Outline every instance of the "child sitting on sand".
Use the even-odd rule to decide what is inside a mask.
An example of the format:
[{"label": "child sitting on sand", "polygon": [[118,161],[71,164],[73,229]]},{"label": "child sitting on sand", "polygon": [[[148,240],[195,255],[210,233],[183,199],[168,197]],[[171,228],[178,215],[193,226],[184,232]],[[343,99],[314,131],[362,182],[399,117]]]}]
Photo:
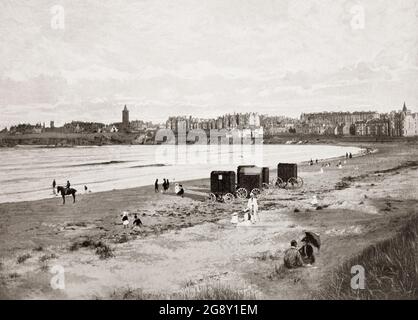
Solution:
[{"label": "child sitting on sand", "polygon": [[175,189],[175,193],[183,198],[184,194],[184,190],[182,185],[177,183],[176,182]]},{"label": "child sitting on sand", "polygon": [[135,214],[134,216],[134,220],[132,224],[133,224],[133,231],[141,231],[141,227],[143,224],[139,217]]},{"label": "child sitting on sand", "polygon": [[139,219],[135,213],[133,224],[134,227],[139,227],[143,225],[141,219],[140,221],[140,217]]}]

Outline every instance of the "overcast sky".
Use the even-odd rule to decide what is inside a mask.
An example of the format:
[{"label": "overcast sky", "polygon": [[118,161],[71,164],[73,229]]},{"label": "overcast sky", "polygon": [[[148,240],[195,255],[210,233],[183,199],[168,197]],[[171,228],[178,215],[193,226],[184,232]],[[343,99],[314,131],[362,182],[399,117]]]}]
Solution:
[{"label": "overcast sky", "polygon": [[[229,112],[256,111],[273,115],[299,116],[301,112],[370,110],[385,111],[400,109],[404,101],[414,110],[418,112],[418,0],[395,1],[391,0],[357,1],[323,0],[117,0],[62,1],[58,0],[1,0],[0,6],[0,126],[23,122],[48,122],[52,120],[59,124],[73,120],[108,122],[120,121],[123,104],[127,104],[132,118],[162,122],[170,115],[185,114],[201,117],[210,117]],[[64,10],[64,20],[51,8],[59,4]]]}]

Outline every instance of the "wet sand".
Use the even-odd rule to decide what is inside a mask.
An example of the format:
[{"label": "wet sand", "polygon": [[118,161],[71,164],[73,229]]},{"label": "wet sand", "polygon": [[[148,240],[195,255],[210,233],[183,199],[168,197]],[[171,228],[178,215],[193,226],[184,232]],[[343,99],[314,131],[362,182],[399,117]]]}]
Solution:
[{"label": "wet sand", "polygon": [[[272,189],[259,199],[261,223],[247,227],[236,227],[230,223],[230,213],[242,211],[246,203],[239,200],[230,205],[205,201],[209,190],[209,179],[184,182],[187,197],[183,198],[175,196],[172,191],[166,194],[154,193],[154,186],[79,195],[74,205],[69,197],[64,206],[60,197],[37,201],[0,204],[0,296],[6,298],[28,299],[39,298],[43,299],[106,298],[112,297],[112,292],[130,287],[158,294],[174,293],[191,287],[214,282],[221,282],[240,289],[255,292],[258,298],[275,299],[308,299],[334,267],[369,244],[388,237],[400,227],[405,217],[416,213],[418,165],[407,161],[417,161],[417,144],[385,143],[366,145],[371,148],[377,148],[379,152],[348,160],[341,170],[336,167],[337,160],[332,160],[332,166],[320,174],[320,165],[309,166],[305,164],[299,166],[299,173],[305,182],[301,189],[294,190]],[[274,267],[281,265],[283,253],[291,239],[301,239],[306,228],[320,233],[323,244],[315,267],[292,271],[279,278],[274,273]],[[69,250],[70,244],[88,238],[105,243],[111,247],[114,256],[103,260],[89,247],[73,251]],[[66,290],[53,290],[50,285],[51,274],[47,268],[61,264],[65,269]],[[141,230],[123,229],[119,215],[125,210],[138,214],[144,225]],[[314,194],[318,199],[319,210],[311,204]],[[25,253],[29,255],[24,262],[17,262]]]}]

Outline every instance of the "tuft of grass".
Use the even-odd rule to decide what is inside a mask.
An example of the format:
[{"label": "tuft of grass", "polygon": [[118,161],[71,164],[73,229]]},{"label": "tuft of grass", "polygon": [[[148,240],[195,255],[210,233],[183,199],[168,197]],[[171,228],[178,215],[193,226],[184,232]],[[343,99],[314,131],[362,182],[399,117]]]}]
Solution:
[{"label": "tuft of grass", "polygon": [[162,295],[151,293],[147,293],[145,292],[141,289],[133,289],[129,287],[128,288],[124,288],[116,290],[114,290],[110,297],[110,299],[117,300],[156,300],[163,299],[166,298]]},{"label": "tuft of grass", "polygon": [[124,234],[121,235],[115,238],[115,243],[125,243],[129,241],[129,239],[128,235]]},{"label": "tuft of grass", "polygon": [[187,289],[179,293],[175,294],[175,299],[188,300],[256,300],[256,295],[253,291],[249,291],[235,288],[219,283],[218,284],[210,285],[199,286],[194,288]]},{"label": "tuft of grass", "polygon": [[70,251],[75,251],[81,248],[86,248],[93,247],[93,249],[96,245],[96,241],[92,240],[94,239],[87,238],[80,241],[76,241],[71,244],[69,248]]},{"label": "tuft of grass", "polygon": [[162,294],[145,292],[141,289],[124,288],[116,290],[110,295],[110,299],[123,300],[161,300],[165,299],[184,300],[252,300],[256,299],[256,294],[252,291],[238,289],[219,283],[219,284],[199,286],[195,287],[187,287],[181,291],[176,293],[166,295]]},{"label": "tuft of grass", "polygon": [[49,266],[47,261],[42,261],[40,265],[40,270],[44,272],[47,272],[49,270]]},{"label": "tuft of grass", "polygon": [[75,251],[79,249],[80,248],[86,248],[95,249],[95,253],[98,254],[100,259],[105,259],[109,258],[114,257],[114,254],[112,249],[106,244],[101,241],[96,241],[92,239],[88,238],[81,241],[76,241],[71,244],[69,248],[70,251]]},{"label": "tuft of grass", "polygon": [[28,253],[24,254],[23,254],[17,257],[17,263],[19,264],[24,263],[27,259],[31,258],[31,255]]},{"label": "tuft of grass", "polygon": [[14,272],[12,273],[10,273],[9,276],[10,279],[16,279],[20,277],[20,275],[18,273]]},{"label": "tuft of grass", "polygon": [[40,245],[36,247],[33,249],[33,251],[38,252],[40,252],[44,250],[43,246]]},{"label": "tuft of grass", "polygon": [[182,287],[186,288],[194,286],[196,284],[195,282],[191,280],[187,280]]},{"label": "tuft of grass", "polygon": [[278,265],[276,264],[275,263],[273,271],[266,277],[270,280],[280,279],[284,279],[287,276],[288,270],[283,264]]},{"label": "tuft of grass", "polygon": [[39,261],[41,262],[45,262],[51,259],[55,259],[58,257],[53,253],[49,254],[46,254],[40,257],[39,256]]},{"label": "tuft of grass", "polygon": [[113,257],[114,257],[114,254],[112,250],[108,245],[104,244],[102,244],[102,245],[96,248],[96,254],[100,256],[98,257],[103,260],[106,259]]},{"label": "tuft of grass", "polygon": [[87,227],[87,226],[86,222],[70,222],[65,225],[68,227]]},{"label": "tuft of grass", "polygon": [[346,181],[341,181],[336,183],[334,188],[337,190],[343,190],[350,187],[350,183]]},{"label": "tuft of grass", "polygon": [[[359,254],[348,260],[335,270],[328,281],[324,283],[318,293],[314,294],[314,298],[323,299],[376,299],[380,300],[385,299],[409,299],[414,300],[418,299],[418,217],[414,217],[396,235],[391,238],[370,246],[365,249]],[[355,290],[351,288],[351,278],[354,276],[351,273],[351,266],[360,265],[365,269],[365,289],[361,289]]]},{"label": "tuft of grass", "polygon": [[272,253],[268,251],[264,251],[266,252],[262,252],[253,258],[255,258],[257,260],[261,261],[274,260],[278,258]]}]

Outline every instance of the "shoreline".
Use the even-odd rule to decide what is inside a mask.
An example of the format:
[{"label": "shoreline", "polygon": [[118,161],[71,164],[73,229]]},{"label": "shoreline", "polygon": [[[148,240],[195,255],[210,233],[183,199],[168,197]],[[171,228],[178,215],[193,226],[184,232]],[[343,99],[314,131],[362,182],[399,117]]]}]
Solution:
[{"label": "shoreline", "polygon": [[[134,190],[140,188],[153,188],[153,184],[147,184],[143,185],[125,188],[115,188],[107,190],[99,191],[86,194],[81,191],[76,194],[77,198],[81,196],[89,196],[108,192],[128,190]],[[353,158],[355,157],[364,156],[371,152],[369,147],[365,146],[359,146],[355,144],[349,144],[340,145],[338,144],[333,145],[325,144],[323,145],[326,146],[347,147],[358,148],[358,152],[353,153]],[[35,201],[40,201],[56,199],[62,197],[54,197],[51,193],[47,198],[47,196],[37,199],[0,202],[0,205],[4,204],[21,203],[29,203]],[[201,178],[181,180],[177,180],[173,181],[173,185],[176,182],[182,182],[183,184],[198,183],[202,183],[202,181],[209,182],[210,178],[208,177],[201,177]],[[337,156],[328,158],[318,159],[320,163],[327,162],[346,159],[344,156]],[[309,161],[300,161],[302,162],[297,162],[298,166],[303,166],[308,165]],[[277,173],[276,165],[270,169],[270,173]],[[75,146],[77,147],[88,148],[93,146]],[[303,145],[293,145],[296,146],[308,146],[311,144],[305,144]],[[313,144],[316,146],[321,146],[321,144]],[[45,188],[45,190],[49,190],[49,188]],[[34,146],[27,146],[31,148]],[[155,164],[154,167],[159,165]],[[209,176],[210,172],[206,175]],[[277,144],[280,145],[285,145],[283,144]]]},{"label": "shoreline", "polygon": [[[155,145],[151,138],[146,138],[144,134],[139,132],[135,133],[74,133],[49,132],[37,134],[33,133],[29,134],[14,135],[8,134],[0,134],[0,148],[6,148],[18,146],[37,146],[45,148],[68,148],[80,146],[96,146],[119,145]],[[384,142],[388,143],[399,142],[410,142],[417,143],[418,137],[376,136],[341,136],[329,135],[297,134],[282,134],[264,137],[264,144],[285,144],[292,140],[292,144],[299,142],[314,144],[359,143],[377,143]]]}]

